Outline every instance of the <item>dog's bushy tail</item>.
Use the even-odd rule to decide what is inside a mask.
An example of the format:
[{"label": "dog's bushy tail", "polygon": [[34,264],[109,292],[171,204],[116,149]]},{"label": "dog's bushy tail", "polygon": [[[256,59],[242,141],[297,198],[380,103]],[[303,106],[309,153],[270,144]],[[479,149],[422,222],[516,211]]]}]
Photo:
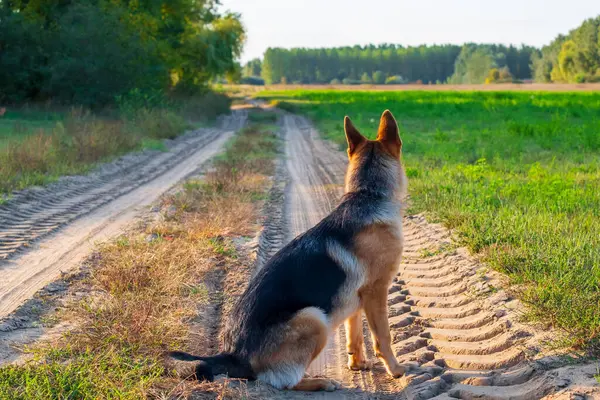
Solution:
[{"label": "dog's bushy tail", "polygon": [[213,356],[202,357],[183,352],[175,351],[168,353],[168,356],[174,359],[182,361],[198,361],[195,370],[195,377],[199,380],[213,381],[216,375],[227,374],[229,378],[250,379],[254,379],[254,373],[250,365],[247,361],[243,360],[232,354],[223,353]]}]

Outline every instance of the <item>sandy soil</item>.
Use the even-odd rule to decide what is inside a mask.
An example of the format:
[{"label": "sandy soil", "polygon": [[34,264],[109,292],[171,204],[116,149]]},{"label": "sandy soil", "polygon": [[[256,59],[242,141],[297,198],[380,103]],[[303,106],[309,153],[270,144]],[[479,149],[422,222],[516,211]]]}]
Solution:
[{"label": "sandy soil", "polygon": [[[327,348],[311,366],[309,372],[314,375],[325,375],[343,382],[345,389],[331,393],[300,394],[289,392],[276,392],[250,386],[251,391],[272,398],[382,399],[389,398],[422,399],[542,399],[583,399],[600,398],[600,387],[594,377],[597,372],[597,363],[574,365],[565,358],[545,350],[544,344],[553,333],[519,322],[523,305],[509,296],[502,288],[504,284],[500,275],[490,271],[464,250],[453,245],[450,232],[441,226],[428,223],[423,216],[404,217],[405,251],[399,274],[389,296],[391,329],[394,337],[394,349],[400,361],[411,367],[407,375],[395,381],[386,375],[381,364],[377,362],[371,372],[351,372],[346,367],[345,334],[342,327],[330,338]],[[304,118],[286,114],[283,118],[283,135],[285,139],[286,190],[284,203],[284,240],[272,242],[271,252],[315,224],[336,205],[341,194],[346,161],[344,153],[318,138],[318,134]],[[366,348],[371,359],[373,355],[367,327],[365,322]]]}]

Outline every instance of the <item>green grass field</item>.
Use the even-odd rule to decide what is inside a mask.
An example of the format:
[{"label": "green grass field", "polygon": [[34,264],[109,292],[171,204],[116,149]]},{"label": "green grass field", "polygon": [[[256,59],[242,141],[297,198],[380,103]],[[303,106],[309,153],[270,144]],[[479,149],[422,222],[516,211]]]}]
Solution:
[{"label": "green grass field", "polygon": [[49,112],[34,110],[10,110],[2,117],[0,117],[0,148],[7,145],[8,141],[21,139],[41,129],[52,129],[58,121],[64,120],[66,114],[57,112]]},{"label": "green grass field", "polygon": [[311,117],[325,137],[345,146],[342,119],[348,114],[364,134],[373,137],[382,111],[388,107],[400,122],[405,167],[409,178],[410,213],[426,212],[431,220],[439,220],[457,232],[463,244],[482,256],[492,267],[509,275],[515,293],[531,306],[528,317],[550,323],[566,332],[569,343],[596,352],[600,350],[600,93],[495,92],[387,92],[303,90],[292,91],[260,92],[257,97],[278,101],[279,107]]}]

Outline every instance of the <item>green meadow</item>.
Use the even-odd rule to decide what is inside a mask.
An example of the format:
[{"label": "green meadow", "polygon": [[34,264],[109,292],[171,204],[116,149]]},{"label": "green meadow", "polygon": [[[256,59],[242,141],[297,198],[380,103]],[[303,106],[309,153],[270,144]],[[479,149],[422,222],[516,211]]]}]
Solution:
[{"label": "green meadow", "polygon": [[0,119],[0,147],[6,146],[10,140],[18,140],[41,129],[51,129],[59,121],[64,120],[64,113],[54,112],[47,112],[35,110],[16,110],[18,111],[9,110]]},{"label": "green meadow", "polygon": [[258,97],[274,101],[280,107],[312,118],[324,137],[345,146],[342,119],[347,114],[364,134],[373,139],[382,110],[390,109],[401,124],[404,163],[409,179],[410,213],[426,213],[430,221],[440,221],[457,233],[461,243],[480,256],[492,267],[510,277],[512,292],[530,306],[526,317],[563,329],[569,344],[598,353],[600,346],[600,93],[491,92],[392,92],[296,90],[261,92]]}]

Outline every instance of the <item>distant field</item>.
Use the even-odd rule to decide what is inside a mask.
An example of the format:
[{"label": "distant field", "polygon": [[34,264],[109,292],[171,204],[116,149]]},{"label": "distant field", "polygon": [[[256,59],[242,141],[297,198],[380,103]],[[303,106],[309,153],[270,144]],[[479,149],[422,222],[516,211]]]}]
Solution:
[{"label": "distant field", "polygon": [[371,84],[357,85],[270,85],[263,86],[245,85],[223,85],[224,89],[229,92],[234,91],[241,91],[253,93],[259,92],[265,90],[270,91],[293,90],[325,90],[348,91],[539,91],[558,92],[581,91],[600,91],[600,83],[564,84],[556,84],[530,83],[528,84],[474,84],[452,85],[448,84],[436,85],[420,85],[416,84],[394,85],[375,85]]},{"label": "distant field", "polygon": [[315,121],[323,135],[344,147],[342,120],[348,114],[363,133],[373,137],[381,112],[388,107],[400,121],[405,165],[409,179],[411,213],[427,212],[432,219],[440,220],[458,233],[462,243],[483,256],[491,266],[509,276],[516,294],[532,306],[529,317],[549,323],[564,330],[572,343],[600,352],[600,180],[600,93],[495,92],[373,91],[288,90],[259,92],[256,96],[268,100],[278,101],[281,108],[306,115]]}]

